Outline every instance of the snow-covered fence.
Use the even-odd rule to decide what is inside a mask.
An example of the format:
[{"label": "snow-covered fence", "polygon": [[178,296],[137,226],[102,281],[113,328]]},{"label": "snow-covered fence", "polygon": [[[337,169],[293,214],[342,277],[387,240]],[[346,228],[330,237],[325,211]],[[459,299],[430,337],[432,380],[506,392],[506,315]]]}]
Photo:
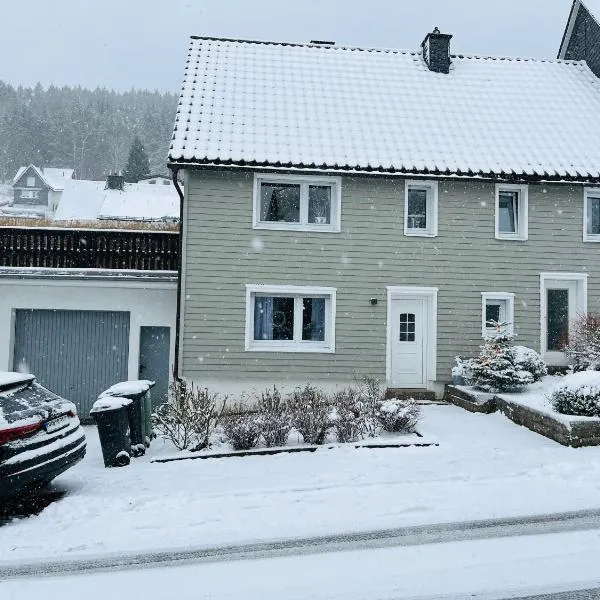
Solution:
[{"label": "snow-covered fence", "polygon": [[74,268],[84,268],[176,271],[178,267],[179,251],[179,236],[177,232],[165,231],[75,229],[14,227],[0,227],[0,266],[11,267]]}]

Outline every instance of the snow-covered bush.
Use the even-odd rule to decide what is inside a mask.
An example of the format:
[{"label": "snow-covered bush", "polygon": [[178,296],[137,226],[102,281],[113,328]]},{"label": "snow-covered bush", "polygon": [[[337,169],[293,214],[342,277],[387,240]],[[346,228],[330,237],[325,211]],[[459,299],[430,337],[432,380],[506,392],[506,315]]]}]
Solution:
[{"label": "snow-covered bush", "polygon": [[554,388],[549,398],[551,404],[556,411],[565,414],[583,416],[600,416],[600,373],[596,371],[583,371],[565,376]]},{"label": "snow-covered bush", "polygon": [[497,324],[496,332],[486,337],[479,356],[470,360],[468,366],[470,373],[468,383],[477,389],[489,392],[506,392],[517,391],[534,381],[533,375],[516,362],[514,354],[510,345],[515,336],[507,332],[505,324]]},{"label": "snow-covered bush", "polygon": [[153,425],[157,434],[171,441],[177,449],[182,450],[188,449],[199,450],[208,446],[210,438],[220,420],[226,405],[226,400],[215,393],[210,392],[207,388],[198,388],[182,380],[175,381],[170,385],[168,401],[158,407],[152,416]]},{"label": "snow-covered bush", "polygon": [[223,418],[222,426],[224,433],[234,450],[247,450],[252,448],[257,444],[261,431],[259,416],[255,414],[246,412],[246,407],[239,405],[235,405],[232,409],[230,414]]},{"label": "snow-covered bush", "polygon": [[332,401],[333,407],[330,416],[334,432],[338,442],[352,442],[360,439],[363,435],[365,428],[365,423],[364,404],[361,400],[359,391],[355,388],[351,387],[337,392],[332,396]]},{"label": "snow-covered bush", "polygon": [[281,446],[286,444],[290,430],[292,426],[292,418],[288,407],[277,388],[273,386],[273,390],[268,389],[261,393],[257,400],[258,414],[258,419],[261,433],[267,447]]},{"label": "snow-covered bush", "polygon": [[512,346],[511,351],[513,355],[515,365],[521,369],[528,372],[532,375],[534,381],[538,381],[547,374],[547,367],[539,353],[532,349],[524,346]]},{"label": "snow-covered bush", "polygon": [[321,390],[308,384],[303,388],[297,388],[289,397],[288,402],[292,418],[292,425],[301,435],[305,443],[312,444],[323,444],[328,431],[332,425],[331,418],[331,406],[329,397]]},{"label": "snow-covered bush", "polygon": [[577,319],[573,326],[569,336],[569,343],[564,349],[565,353],[573,360],[574,364],[575,370],[600,370],[600,315],[588,313]]},{"label": "snow-covered bush", "polygon": [[377,415],[379,421],[384,429],[389,432],[400,432],[409,433],[414,432],[420,417],[420,408],[414,399],[403,400],[394,398],[395,399],[386,400],[380,403]]},{"label": "snow-covered bush", "polygon": [[453,384],[458,385],[464,385],[469,378],[470,373],[469,364],[469,360],[463,358],[459,356],[455,356],[455,366],[451,370],[452,380]]}]

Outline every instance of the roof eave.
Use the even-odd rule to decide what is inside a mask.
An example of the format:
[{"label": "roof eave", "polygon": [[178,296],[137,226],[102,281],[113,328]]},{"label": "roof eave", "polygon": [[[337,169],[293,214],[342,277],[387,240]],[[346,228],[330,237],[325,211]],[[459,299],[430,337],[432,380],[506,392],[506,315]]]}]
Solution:
[{"label": "roof eave", "polygon": [[540,174],[511,171],[490,172],[467,170],[450,170],[407,168],[394,168],[328,165],[280,163],[273,163],[254,161],[213,160],[181,159],[169,159],[168,166],[171,169],[213,170],[217,169],[238,170],[254,170],[280,172],[326,173],[344,175],[375,175],[469,179],[500,181],[585,183],[600,184],[600,176],[584,175],[566,175],[544,173]]}]

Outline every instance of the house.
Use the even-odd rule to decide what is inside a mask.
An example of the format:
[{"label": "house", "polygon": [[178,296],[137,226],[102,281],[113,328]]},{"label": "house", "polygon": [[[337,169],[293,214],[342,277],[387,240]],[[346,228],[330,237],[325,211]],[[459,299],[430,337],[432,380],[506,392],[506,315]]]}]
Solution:
[{"label": "house", "polygon": [[355,377],[374,376],[386,381],[389,388],[442,393],[457,355],[476,355],[491,320],[509,322],[521,344],[537,349],[552,366],[567,364],[562,348],[573,320],[581,313],[600,309],[600,82],[584,61],[505,58],[450,53],[451,36],[435,30],[413,51],[347,47],[328,43],[298,44],[192,37],[169,157],[169,167],[184,178],[183,241],[177,363],[179,376],[229,393],[276,384],[285,388],[308,382],[330,387],[350,384]]},{"label": "house", "polygon": [[558,59],[579,60],[585,60],[590,68],[596,75],[600,77],[600,26],[599,22],[600,16],[600,0],[574,0],[572,6],[558,55]]},{"label": "house", "polygon": [[13,199],[8,209],[4,209],[3,213],[18,216],[46,217],[52,214],[58,204],[66,183],[73,178],[74,169],[44,168],[39,168],[31,163],[29,166],[21,167],[12,181]]},{"label": "house", "polygon": [[139,184],[158,185],[172,186],[173,184],[170,178],[160,175],[151,175],[138,181]]},{"label": "house", "polygon": [[109,175],[106,181],[72,180],[66,185],[59,204],[53,217],[55,221],[87,221],[108,220],[150,222],[173,222],[179,218],[178,196],[171,182],[167,180],[170,185],[142,183],[125,183],[122,175]]}]

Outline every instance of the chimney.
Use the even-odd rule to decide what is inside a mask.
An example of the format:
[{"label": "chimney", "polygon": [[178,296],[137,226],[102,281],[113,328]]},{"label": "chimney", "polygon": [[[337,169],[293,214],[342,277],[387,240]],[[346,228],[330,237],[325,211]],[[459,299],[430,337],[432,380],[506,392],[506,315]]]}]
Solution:
[{"label": "chimney", "polygon": [[124,176],[119,174],[108,174],[105,189],[114,190],[124,191]]},{"label": "chimney", "polygon": [[428,33],[421,45],[424,59],[429,69],[434,72],[448,74],[450,67],[450,41],[453,35],[440,33],[439,29],[436,27],[433,32]]}]

